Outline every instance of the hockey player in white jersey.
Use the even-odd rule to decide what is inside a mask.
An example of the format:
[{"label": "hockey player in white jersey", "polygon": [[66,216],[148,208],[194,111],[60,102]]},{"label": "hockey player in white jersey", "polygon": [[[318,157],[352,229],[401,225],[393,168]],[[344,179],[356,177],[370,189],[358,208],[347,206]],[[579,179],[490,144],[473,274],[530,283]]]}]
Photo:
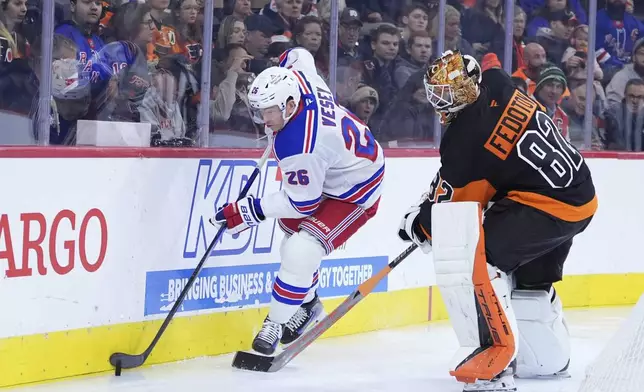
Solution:
[{"label": "hockey player in white jersey", "polygon": [[317,75],[307,74],[294,68],[272,67],[260,73],[250,87],[248,97],[255,121],[266,124],[267,132],[274,132],[273,151],[282,173],[282,190],[259,199],[251,196],[220,208],[215,217],[216,222],[226,223],[228,233],[235,234],[259,224],[267,218],[275,218],[286,235],[280,247],[281,267],[274,282],[269,313],[252,344],[254,350],[265,355],[272,355],[279,343],[290,344],[323,315],[322,305],[316,294],[318,271],[322,258],[344,243],[377,212],[384,174],[384,160],[383,151],[367,127],[354,115],[336,103],[329,89]]}]

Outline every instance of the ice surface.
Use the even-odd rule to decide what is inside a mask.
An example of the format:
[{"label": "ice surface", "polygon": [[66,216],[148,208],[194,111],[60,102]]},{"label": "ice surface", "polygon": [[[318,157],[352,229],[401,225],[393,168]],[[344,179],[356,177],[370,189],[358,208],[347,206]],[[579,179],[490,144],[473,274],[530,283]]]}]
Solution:
[{"label": "ice surface", "polygon": [[[13,389],[17,392],[167,392],[185,391],[242,392],[260,391],[265,392],[320,392],[325,391],[346,392],[460,392],[463,388],[448,373],[447,365],[458,344],[449,323],[436,323],[338,338],[321,340],[312,345],[285,368],[273,375],[237,370],[230,366],[232,355],[204,358],[125,371],[121,377],[110,375],[91,376]],[[566,312],[573,340],[573,356],[570,368],[572,378],[556,380],[516,380],[519,392],[575,392],[583,378],[586,365],[595,358],[628,314],[628,307],[589,310],[571,310]]]}]

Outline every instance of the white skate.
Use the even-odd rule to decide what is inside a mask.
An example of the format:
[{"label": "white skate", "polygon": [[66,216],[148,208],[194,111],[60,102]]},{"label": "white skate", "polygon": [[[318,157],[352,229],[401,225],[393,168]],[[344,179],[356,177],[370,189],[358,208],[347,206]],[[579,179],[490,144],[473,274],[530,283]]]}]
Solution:
[{"label": "white skate", "polygon": [[494,379],[490,380],[477,380],[477,382],[465,384],[463,392],[508,392],[517,391],[514,379],[513,372],[506,370]]}]

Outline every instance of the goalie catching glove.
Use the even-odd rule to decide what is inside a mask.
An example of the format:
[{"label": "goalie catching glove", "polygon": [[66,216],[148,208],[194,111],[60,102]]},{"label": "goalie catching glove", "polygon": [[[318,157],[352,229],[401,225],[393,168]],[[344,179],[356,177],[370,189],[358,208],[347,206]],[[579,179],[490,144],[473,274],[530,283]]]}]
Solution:
[{"label": "goalie catching glove", "polygon": [[228,234],[237,234],[251,227],[256,226],[265,219],[260,203],[260,200],[250,196],[233,203],[227,203],[217,210],[215,217],[211,221],[212,224],[226,224]]},{"label": "goalie catching glove", "polygon": [[421,206],[412,206],[405,214],[402,220],[399,228],[398,235],[403,241],[410,241],[415,243],[425,254],[431,252],[432,248],[430,242],[420,228],[417,218],[421,210]]}]

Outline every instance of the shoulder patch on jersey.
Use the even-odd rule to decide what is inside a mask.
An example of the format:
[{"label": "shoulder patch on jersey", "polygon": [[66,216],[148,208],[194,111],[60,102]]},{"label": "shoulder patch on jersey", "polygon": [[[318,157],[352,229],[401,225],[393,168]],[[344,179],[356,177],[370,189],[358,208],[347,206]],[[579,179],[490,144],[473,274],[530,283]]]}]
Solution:
[{"label": "shoulder patch on jersey", "polygon": [[291,156],[302,154],[312,153],[315,147],[317,137],[318,119],[317,109],[314,103],[310,104],[295,117],[290,120],[286,127],[277,133],[274,143],[274,151],[277,159],[281,160]]}]

